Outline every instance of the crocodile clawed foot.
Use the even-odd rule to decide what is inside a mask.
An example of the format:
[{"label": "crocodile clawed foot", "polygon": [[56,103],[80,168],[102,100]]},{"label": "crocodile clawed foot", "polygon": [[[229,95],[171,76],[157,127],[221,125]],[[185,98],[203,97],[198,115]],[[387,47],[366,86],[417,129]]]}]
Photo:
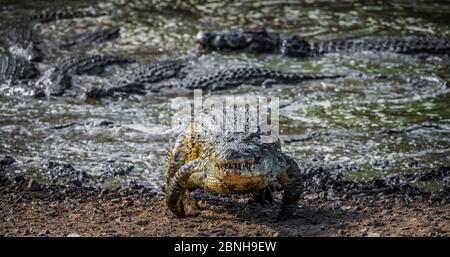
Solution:
[{"label": "crocodile clawed foot", "polygon": [[190,194],[188,192],[185,198],[185,205],[187,212],[186,216],[197,216],[201,213],[200,209],[201,209],[197,202],[197,200]]},{"label": "crocodile clawed foot", "polygon": [[180,205],[176,207],[178,208],[174,209],[171,209],[172,212],[178,217],[184,217],[186,216],[185,213],[183,204]]},{"label": "crocodile clawed foot", "polygon": [[249,202],[253,202],[257,203],[261,205],[265,205],[270,204],[265,198],[264,195],[262,195],[258,193],[259,194],[254,194],[252,199],[249,200]]},{"label": "crocodile clawed foot", "polygon": [[273,200],[272,189],[269,187],[257,193],[253,194],[253,201],[258,203],[261,205],[268,205],[272,204],[274,199]]},{"label": "crocodile clawed foot", "polygon": [[180,200],[176,202],[176,204],[171,205],[170,202],[167,202],[169,209],[176,217],[183,217],[187,216],[185,214],[184,205],[182,200]]}]

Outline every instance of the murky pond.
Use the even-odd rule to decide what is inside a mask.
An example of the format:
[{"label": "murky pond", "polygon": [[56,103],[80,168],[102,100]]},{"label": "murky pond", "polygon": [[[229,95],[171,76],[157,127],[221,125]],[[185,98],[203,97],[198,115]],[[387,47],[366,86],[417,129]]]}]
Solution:
[{"label": "murky pond", "polygon": [[[284,104],[280,107],[281,136],[302,135],[307,139],[283,143],[283,150],[300,162],[324,165],[336,165],[336,172],[344,172],[349,179],[366,180],[392,173],[405,172],[423,172],[436,167],[450,165],[450,96],[448,84],[450,77],[450,59],[443,56],[410,56],[382,53],[329,54],[318,58],[297,59],[271,55],[256,55],[240,53],[208,53],[196,46],[195,35],[200,31],[230,30],[243,28],[272,30],[313,39],[329,39],[368,36],[422,36],[450,38],[450,1],[346,1],[335,3],[324,1],[179,1],[114,1],[1,1],[0,20],[2,30],[8,22],[29,16],[39,10],[69,6],[82,7],[93,5],[112,14],[93,18],[69,19],[35,25],[35,29],[48,46],[48,57],[40,64],[42,69],[62,56],[80,54],[115,54],[145,60],[151,60],[197,56],[207,71],[213,71],[216,65],[250,65],[288,71],[335,73],[361,72],[386,75],[385,77],[363,78],[356,77],[334,80],[305,82],[298,85],[282,85],[264,89],[247,88],[228,90],[214,93],[220,95],[261,95],[278,96]],[[46,181],[45,167],[50,162],[71,163],[76,168],[93,175],[102,175],[112,162],[133,168],[124,168],[126,175],[104,180],[107,185],[135,183],[159,189],[164,182],[165,156],[176,136],[169,128],[171,120],[170,100],[180,95],[172,92],[125,99],[108,99],[88,104],[76,97],[41,99],[1,96],[0,101],[0,155],[13,155],[23,167],[19,171]],[[117,40],[70,50],[59,50],[54,45],[72,36],[98,27],[107,28],[120,27],[121,35]],[[408,75],[411,79],[395,77],[399,74]]]}]

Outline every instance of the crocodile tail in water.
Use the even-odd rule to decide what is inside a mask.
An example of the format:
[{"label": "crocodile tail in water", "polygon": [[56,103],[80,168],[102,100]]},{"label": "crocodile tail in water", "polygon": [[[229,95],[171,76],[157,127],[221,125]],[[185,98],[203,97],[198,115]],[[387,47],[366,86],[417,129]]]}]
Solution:
[{"label": "crocodile tail in water", "polygon": [[95,43],[102,43],[111,40],[117,39],[120,35],[120,29],[118,28],[108,28],[106,29],[101,29],[85,33],[81,35],[79,35],[72,39],[60,45],[61,48],[71,48],[82,47]]},{"label": "crocodile tail in water", "polygon": [[281,45],[281,53],[286,56],[297,57],[310,57],[319,56],[327,53],[342,52],[374,51],[381,52],[391,52],[403,54],[418,54],[422,53],[429,54],[435,54],[448,55],[450,52],[450,40],[423,38],[408,37],[402,38],[371,38],[351,39],[330,41],[310,42],[296,36],[292,36],[284,40]]},{"label": "crocodile tail in water", "polygon": [[96,10],[93,8],[77,9],[73,10],[68,8],[69,9],[57,10],[50,10],[52,9],[42,11],[36,15],[32,16],[30,20],[33,21],[42,23],[51,22],[59,20],[79,18],[94,17],[92,18],[108,15],[108,13],[100,10]]}]

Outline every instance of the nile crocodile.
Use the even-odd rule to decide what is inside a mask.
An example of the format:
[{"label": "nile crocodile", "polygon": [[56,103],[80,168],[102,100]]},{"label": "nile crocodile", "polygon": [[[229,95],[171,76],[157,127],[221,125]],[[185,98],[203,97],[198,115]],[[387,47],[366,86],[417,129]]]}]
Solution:
[{"label": "nile crocodile", "polygon": [[177,216],[185,216],[184,201],[193,199],[188,190],[199,188],[222,194],[239,194],[252,193],[256,199],[262,202],[267,201],[272,202],[271,188],[278,182],[284,189],[281,211],[278,218],[281,220],[293,217],[300,195],[302,187],[302,179],[301,170],[296,162],[290,157],[282,152],[279,140],[272,143],[262,141],[261,133],[255,132],[232,132],[227,127],[217,130],[217,122],[212,122],[217,116],[219,110],[212,109],[200,112],[195,121],[191,121],[180,134],[173,149],[168,156],[168,167],[166,177],[166,202],[169,209]]},{"label": "nile crocodile", "polygon": [[142,95],[146,93],[146,86],[154,83],[173,78],[183,78],[186,74],[181,70],[189,64],[187,59],[177,59],[173,60],[169,60],[157,61],[139,65],[126,74],[121,74],[119,80],[111,82],[111,85],[103,88],[93,88],[86,92],[87,96],[91,98],[96,99],[111,96],[118,94],[138,94]]},{"label": "nile crocodile", "polygon": [[[1,33],[0,41],[8,49],[11,54],[17,55],[31,61],[40,61],[44,58],[43,49],[46,47],[42,45],[43,40],[39,36],[35,34],[33,30],[36,24],[41,23],[46,23],[58,20],[69,19],[92,17],[96,17],[106,15],[106,13],[89,8],[77,10],[78,9],[67,9],[61,10],[46,10],[34,15],[30,17],[25,17],[21,20],[15,21],[7,25]],[[101,42],[115,38],[119,35],[117,29],[112,29],[106,30],[92,32],[88,32],[81,36],[77,36],[77,39],[67,43],[69,46],[78,45],[86,45],[95,42]]]},{"label": "nile crocodile", "polygon": [[36,88],[41,90],[41,93],[45,93],[46,96],[59,96],[63,94],[65,90],[71,87],[72,77],[74,75],[81,75],[85,74],[92,75],[100,74],[104,69],[107,66],[111,65],[124,64],[132,62],[131,60],[119,57],[111,56],[106,56],[92,55],[94,56],[76,57],[68,57],[48,68],[42,76],[36,83]]},{"label": "nile crocodile", "polygon": [[324,41],[307,41],[306,39],[296,36],[284,36],[276,32],[258,31],[234,31],[230,32],[201,32],[197,35],[197,39],[201,46],[208,49],[215,50],[225,50],[244,51],[258,53],[269,53],[280,54],[292,57],[310,57],[319,56],[327,53],[340,52],[375,51],[384,52],[393,52],[403,54],[417,54],[421,53],[436,54],[441,54],[445,55],[450,53],[450,40],[414,37],[381,37],[377,38],[373,37],[365,37],[358,39],[348,39]]},{"label": "nile crocodile", "polygon": [[[166,60],[140,66],[129,75],[120,81],[112,82],[112,85],[101,88],[93,88],[86,92],[87,96],[96,99],[111,96],[118,94],[126,95],[133,94],[146,94],[146,92],[158,93],[166,89],[174,89],[189,90],[200,89],[208,91],[216,91],[235,88],[242,85],[261,86],[269,86],[273,84],[289,84],[301,82],[305,80],[328,79],[343,77],[344,75],[337,74],[303,73],[285,72],[261,68],[253,67],[230,68],[217,71],[207,75],[191,76],[188,77],[183,69],[187,64],[186,60]],[[157,83],[171,78],[176,78],[180,80],[172,83]]]},{"label": "nile crocodile", "polygon": [[59,45],[60,48],[69,48],[84,47],[95,43],[98,44],[103,42],[112,40],[118,38],[120,35],[120,29],[118,28],[108,28],[104,29],[97,29],[93,31],[87,32],[85,32],[80,35],[78,35],[67,41]]},{"label": "nile crocodile", "polygon": [[337,74],[303,73],[285,72],[255,67],[243,67],[241,68],[231,68],[220,70],[208,75],[187,78],[182,81],[180,86],[187,89],[220,90],[232,88],[242,85],[268,86],[272,84],[291,83],[298,83],[306,80],[329,79],[339,78],[344,76],[344,75]]},{"label": "nile crocodile", "polygon": [[32,25],[27,23],[23,23],[8,27],[5,31],[2,36],[2,42],[7,48],[11,54],[19,56],[29,61],[42,61],[43,55],[39,45],[42,44],[38,38],[34,33],[32,29]]}]

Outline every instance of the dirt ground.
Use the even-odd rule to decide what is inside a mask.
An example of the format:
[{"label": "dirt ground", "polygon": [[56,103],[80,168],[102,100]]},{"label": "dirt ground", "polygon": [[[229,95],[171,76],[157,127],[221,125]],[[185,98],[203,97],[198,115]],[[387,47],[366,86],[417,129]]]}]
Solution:
[{"label": "dirt ground", "polygon": [[371,197],[365,198],[329,200],[317,199],[301,199],[297,212],[298,218],[281,222],[275,221],[280,205],[279,193],[275,204],[262,206],[245,198],[229,198],[206,195],[199,202],[200,209],[198,215],[182,218],[176,218],[166,208],[163,196],[157,194],[137,191],[131,192],[87,190],[77,190],[71,192],[15,190],[2,188],[0,196],[0,234],[4,236],[450,236],[450,203],[431,203],[426,196],[405,201],[401,196],[391,195],[375,200]]}]

